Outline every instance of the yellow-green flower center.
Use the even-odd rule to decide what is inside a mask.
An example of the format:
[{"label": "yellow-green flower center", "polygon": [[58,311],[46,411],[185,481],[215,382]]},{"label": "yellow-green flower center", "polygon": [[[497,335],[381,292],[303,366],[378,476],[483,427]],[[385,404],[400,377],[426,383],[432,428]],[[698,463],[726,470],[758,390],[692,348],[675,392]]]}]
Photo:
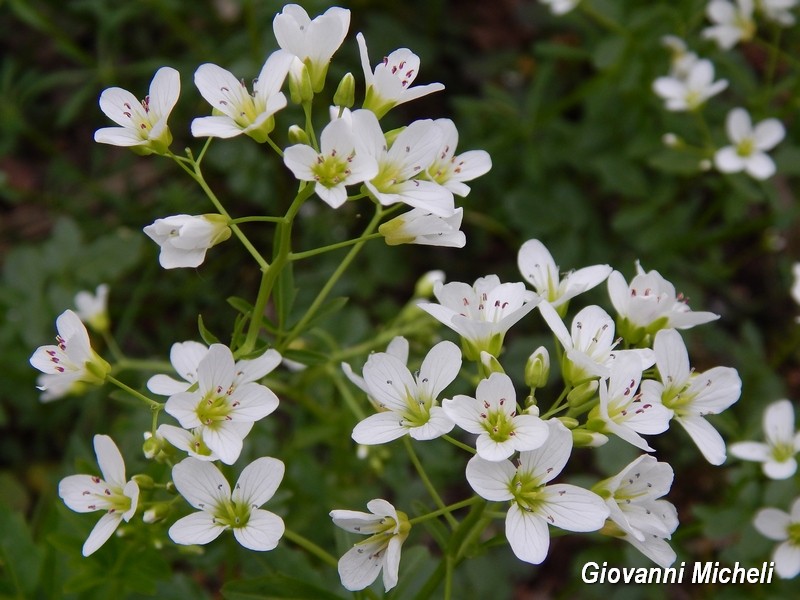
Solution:
[{"label": "yellow-green flower center", "polygon": [[230,401],[230,394],[233,390],[228,390],[226,394],[219,386],[218,388],[206,394],[196,408],[196,413],[199,420],[205,425],[212,428],[221,422],[230,420],[229,416],[234,406]]},{"label": "yellow-green flower center", "polygon": [[311,167],[315,180],[319,183],[327,188],[332,188],[337,186],[344,182],[351,173],[350,167],[350,163],[353,157],[352,153],[345,157],[341,156],[334,150],[327,156],[319,156],[316,164]]},{"label": "yellow-green flower center", "polygon": [[739,142],[736,146],[736,150],[737,154],[741,157],[748,157],[752,155],[755,150],[755,144],[753,138],[745,138]]}]

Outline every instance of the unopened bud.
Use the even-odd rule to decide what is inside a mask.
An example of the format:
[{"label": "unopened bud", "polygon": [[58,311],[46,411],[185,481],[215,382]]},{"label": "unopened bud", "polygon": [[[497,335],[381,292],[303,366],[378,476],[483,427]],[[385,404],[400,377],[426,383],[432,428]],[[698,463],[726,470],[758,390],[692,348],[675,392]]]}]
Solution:
[{"label": "unopened bud", "polygon": [[163,502],[154,505],[145,511],[142,518],[145,523],[151,524],[162,520],[169,515],[171,503]]},{"label": "unopened bud", "polygon": [[310,141],[308,136],[305,130],[297,125],[291,125],[288,131],[288,139],[291,144],[297,144],[310,145]]},{"label": "unopened bud", "polygon": [[579,426],[579,421],[577,419],[570,417],[562,416],[557,418],[564,426],[571,430]]},{"label": "unopened bud", "polygon": [[482,378],[488,378],[493,373],[505,373],[504,369],[495,356],[485,351],[481,351],[480,355],[481,371]]},{"label": "unopened bud", "polygon": [[154,485],[154,479],[148,475],[144,474],[137,474],[132,477],[132,480],[136,482],[140,489],[144,490],[148,490],[153,489]]},{"label": "unopened bud", "polygon": [[549,353],[545,347],[540,346],[529,357],[525,367],[524,378],[526,385],[533,389],[541,388],[545,386],[549,377],[550,365],[550,360]]},{"label": "unopened bud", "polygon": [[351,108],[355,102],[355,80],[353,74],[348,72],[344,76],[340,82],[333,97],[333,103],[337,106]]},{"label": "unopened bud", "polygon": [[662,142],[666,147],[671,148],[677,148],[682,144],[682,140],[676,134],[669,132],[671,133],[665,133],[662,137]]},{"label": "unopened bud", "polygon": [[608,442],[608,437],[600,433],[578,429],[574,429],[570,432],[572,433],[573,443],[574,447],[590,447],[595,448],[601,446]]},{"label": "unopened bud", "polygon": [[314,94],[310,75],[307,67],[300,59],[295,58],[289,72],[289,89],[292,102],[299,104],[311,101]]},{"label": "unopened bud", "polygon": [[597,391],[598,387],[598,380],[592,380],[581,384],[572,389],[567,396],[569,406],[574,408],[582,405],[593,398]]},{"label": "unopened bud", "polygon": [[433,270],[424,274],[415,284],[414,294],[415,298],[428,298],[432,296],[437,283],[443,283],[445,280],[445,275],[443,271],[439,270]]}]

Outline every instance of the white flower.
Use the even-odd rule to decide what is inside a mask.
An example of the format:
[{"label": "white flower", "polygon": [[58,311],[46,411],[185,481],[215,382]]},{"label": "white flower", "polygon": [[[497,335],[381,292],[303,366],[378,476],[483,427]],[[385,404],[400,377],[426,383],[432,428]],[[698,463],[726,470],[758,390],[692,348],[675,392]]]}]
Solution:
[{"label": "white flower", "polygon": [[674,78],[681,79],[685,79],[688,75],[692,67],[698,60],[697,54],[689,50],[684,40],[674,35],[666,35],[661,38],[662,45],[669,49],[671,55],[670,70],[669,75]]},{"label": "white flower", "polygon": [[[396,335],[388,345],[385,353],[396,358],[404,365],[408,362],[409,344],[406,338]],[[370,391],[363,377],[356,375],[352,368],[348,363],[342,362],[340,365],[347,378],[362,391],[367,394],[376,409],[380,404],[370,396]]]},{"label": "white flower", "polygon": [[458,375],[462,363],[460,350],[453,342],[443,341],[433,347],[426,356],[417,374],[413,376],[403,361],[387,353],[371,354],[364,367],[363,374],[368,394],[383,411],[368,417],[356,425],[352,433],[353,440],[360,444],[369,445],[386,443],[407,434],[417,440],[430,440],[445,434],[453,428],[454,424],[437,403],[438,396]]},{"label": "white flower", "polygon": [[566,306],[570,299],[595,287],[606,280],[612,269],[607,265],[595,265],[568,272],[562,278],[551,254],[539,240],[532,239],[525,242],[520,248],[517,261],[519,269],[524,279],[532,285],[540,297],[548,302],[555,308],[563,307],[559,312],[563,315],[566,310]]},{"label": "white flower", "polygon": [[495,372],[478,384],[475,398],[463,395],[459,395],[443,401],[443,408],[448,417],[466,431],[477,435],[476,448],[478,456],[488,461],[500,461],[508,458],[516,451],[534,450],[544,444],[548,435],[548,428],[545,422],[533,415],[524,413],[517,414],[516,393],[511,379],[503,373]]},{"label": "white flower", "polygon": [[771,177],[775,172],[775,165],[772,159],[765,153],[777,145],[785,137],[785,130],[783,124],[777,119],[773,118],[762,121],[753,127],[749,113],[744,108],[734,108],[728,114],[726,120],[726,130],[732,145],[726,146],[720,149],[715,153],[714,162],[717,169],[724,173],[731,173],[744,171],[753,178],[761,180]]},{"label": "white flower", "polygon": [[794,500],[789,514],[781,510],[773,508],[760,509],[756,516],[754,522],[755,528],[763,535],[769,539],[781,542],[775,549],[772,556],[776,571],[781,578],[790,579],[800,574],[800,497]]},{"label": "white flower", "polygon": [[268,373],[266,361],[244,375],[238,370],[230,349],[220,344],[213,344],[197,367],[197,390],[178,392],[170,396],[165,405],[166,412],[175,417],[185,429],[203,427],[202,438],[209,450],[215,452],[225,464],[232,464],[239,457],[243,443],[242,424],[250,424],[272,413],[278,407],[278,397],[265,386],[253,382]]},{"label": "white flower", "polygon": [[348,31],[350,22],[350,10],[334,6],[312,20],[304,9],[296,4],[287,4],[273,20],[273,31],[279,46],[295,56],[306,65],[312,84],[313,91],[317,93],[323,89],[328,66],[333,55],[341,45]]},{"label": "white flower", "polygon": [[109,327],[109,319],[107,309],[107,303],[109,288],[108,284],[100,284],[96,289],[95,295],[88,291],[81,291],[77,293],[74,299],[77,314],[81,320],[95,330],[100,332],[107,331]]},{"label": "white flower", "polygon": [[446,188],[434,182],[417,178],[433,163],[441,141],[441,134],[431,120],[417,120],[401,131],[389,147],[375,114],[368,110],[356,110],[351,113],[353,131],[356,141],[356,155],[370,157],[378,163],[378,173],[366,182],[366,186],[371,194],[384,206],[401,202],[427,211],[442,217],[450,217],[455,211],[453,194]]},{"label": "white flower", "polygon": [[713,63],[705,58],[692,63],[685,77],[677,77],[673,76],[657,78],[653,84],[654,92],[665,100],[666,108],[672,111],[687,111],[696,110],[710,98],[724,90],[728,84],[727,80],[714,81],[714,68]]},{"label": "white flower", "polygon": [[364,589],[374,581],[382,569],[384,589],[388,591],[397,585],[401,548],[411,528],[406,514],[398,510],[384,499],[373,499],[366,504],[370,513],[347,510],[331,510],[330,515],[335,525],[350,532],[371,535],[368,539],[356,544],[342,556],[338,563],[338,570],[342,584],[347,590],[354,591]]},{"label": "white flower", "polygon": [[95,452],[102,477],[86,475],[72,475],[61,480],[58,487],[59,495],[70,510],[82,513],[100,510],[106,511],[93,529],[83,546],[82,552],[84,556],[89,556],[104,544],[115,531],[123,519],[127,522],[133,517],[138,504],[139,490],[136,481],[126,481],[124,461],[117,447],[111,438],[105,435],[95,435],[93,440]]},{"label": "white flower", "polygon": [[[166,441],[176,448],[185,452],[190,456],[199,460],[210,461],[220,460],[220,457],[208,447],[203,439],[204,426],[195,428],[190,431],[182,428],[166,424],[160,424],[157,430],[157,436]],[[236,429],[236,434],[242,438],[246,437],[252,428],[253,423],[244,423],[238,422],[231,424],[231,428]]]},{"label": "white flower", "polygon": [[140,154],[165,153],[172,141],[172,136],[167,124],[167,120],[178,99],[180,92],[180,77],[178,71],[169,67],[162,67],[156,73],[150,85],[149,93],[141,102],[130,92],[118,87],[109,88],[103,91],[99,100],[100,107],[107,117],[121,126],[98,129],[94,135],[95,142],[131,148]]},{"label": "white flower", "polygon": [[655,335],[654,348],[660,380],[645,380],[641,387],[643,402],[655,403],[659,401],[673,412],[674,419],[681,424],[710,464],[719,465],[725,461],[725,443],[721,436],[703,416],[711,414],[719,414],[736,402],[741,394],[741,381],[736,370],[728,367],[715,367],[702,373],[695,373],[690,368],[688,352],[679,332],[673,329],[664,329]]},{"label": "white flower", "polygon": [[366,84],[366,93],[363,108],[372,111],[379,119],[392,108],[398,105],[444,89],[444,85],[440,83],[435,83],[419,86],[411,86],[419,71],[420,61],[418,56],[406,48],[397,49],[375,67],[374,74],[371,68],[365,40],[363,34],[358,33],[356,37],[359,47],[362,66]]},{"label": "white flower", "polygon": [[549,547],[548,524],[570,531],[585,532],[600,530],[609,514],[609,510],[601,498],[592,492],[569,484],[546,485],[561,472],[569,458],[572,448],[572,434],[558,420],[547,421],[550,430],[546,443],[536,450],[520,453],[517,467],[510,461],[490,462],[476,455],[467,463],[466,476],[471,487],[482,497],[491,501],[512,501],[505,522],[505,533],[514,554],[521,560],[539,565],[546,558]]},{"label": "white flower", "polygon": [[238,80],[232,73],[214,64],[208,63],[201,65],[195,73],[194,80],[202,96],[214,109],[223,114],[197,118],[192,121],[191,128],[192,135],[196,137],[209,137],[230,138],[244,133],[259,142],[265,142],[274,125],[273,115],[287,104],[286,96],[280,91],[295,55],[283,50],[278,50],[270,55],[263,66],[258,77],[254,82],[252,96],[248,91],[243,82]]},{"label": "white flower", "polygon": [[642,455],[629,464],[616,476],[602,481],[593,486],[592,490],[604,499],[610,511],[610,518],[622,532],[614,534],[630,543],[646,556],[664,568],[668,567],[675,561],[676,555],[665,539],[670,539],[678,524],[677,511],[670,502],[659,499],[670,491],[674,475],[672,467],[668,463],[660,462],[650,455]]},{"label": "white flower", "polygon": [[531,311],[539,301],[533,292],[527,291],[523,283],[501,283],[497,275],[489,275],[476,280],[472,286],[461,282],[453,282],[445,284],[437,282],[434,287],[434,295],[440,303],[418,302],[419,307],[444,324],[452,329],[462,337],[462,347],[468,360],[478,360],[482,349],[495,356],[499,354],[505,334],[511,327]]},{"label": "white flower", "polygon": [[589,429],[602,433],[610,433],[643,450],[650,452],[654,451],[640,434],[650,435],[664,432],[668,429],[672,413],[659,402],[649,398],[645,401],[637,391],[642,375],[642,361],[634,355],[627,353],[617,356],[611,365],[609,378],[599,381],[599,404],[589,412],[587,425]]},{"label": "white flower", "polygon": [[775,23],[783,27],[789,27],[795,24],[795,18],[791,11],[797,4],[797,0],[757,0],[757,7],[763,14],[766,19]]},{"label": "white flower", "polygon": [[334,208],[341,206],[347,199],[346,186],[362,182],[374,178],[378,173],[378,165],[375,158],[363,153],[357,153],[350,120],[342,118],[331,121],[323,130],[320,137],[320,152],[305,144],[295,144],[284,151],[284,163],[300,181],[315,181],[315,192],[321,199]]},{"label": "white flower", "polygon": [[736,0],[736,5],[726,0],[711,0],[706,7],[706,13],[710,21],[716,25],[705,28],[702,32],[702,36],[707,39],[713,39],[721,49],[728,50],[732,48],[740,41],[748,41],[755,35],[756,25],[753,18],[754,6],[753,0]]},{"label": "white flower", "polygon": [[464,197],[468,195],[470,189],[464,182],[469,181],[485,174],[491,169],[492,164],[489,154],[483,150],[471,150],[455,156],[455,151],[458,144],[458,132],[452,120],[448,119],[437,119],[432,122],[442,135],[442,141],[433,163],[429,165],[424,175],[448,189],[454,194]]},{"label": "white flower", "polygon": [[677,294],[674,285],[665,279],[655,270],[646,272],[636,260],[636,275],[628,285],[620,272],[614,271],[608,276],[608,290],[610,299],[619,317],[618,321],[620,333],[630,343],[639,343],[647,335],[651,335],[661,329],[671,328],[686,329],[718,319],[719,315],[709,312],[700,312],[691,310],[682,294]]},{"label": "white flower", "polygon": [[463,217],[463,208],[459,207],[451,216],[443,217],[435,215],[424,209],[415,208],[384,223],[379,228],[379,232],[383,235],[387,245],[414,244],[463,248],[466,243],[466,236],[460,229]]},{"label": "white flower", "polygon": [[797,463],[795,456],[800,450],[800,432],[796,432],[794,410],[791,402],[784,399],[770,404],[765,410],[763,418],[763,429],[767,443],[755,442],[741,442],[730,445],[730,451],[732,455],[744,460],[763,462],[762,467],[766,476],[772,479],[787,479],[793,476],[797,470]]},{"label": "white flower", "polygon": [[594,305],[587,306],[577,313],[572,321],[571,332],[567,331],[566,327],[554,308],[548,302],[540,302],[539,307],[542,316],[561,344],[565,351],[561,361],[563,378],[570,385],[577,386],[593,378],[607,378],[610,374],[610,368],[616,358],[622,355],[629,354],[636,356],[640,362],[642,371],[652,366],[655,357],[650,349],[614,350],[619,340],[615,340],[614,321],[601,307]]},{"label": "white flower", "polygon": [[259,508],[273,496],[283,478],[285,467],[282,461],[271,457],[260,457],[245,467],[232,491],[228,482],[214,464],[188,457],[173,467],[172,476],[175,487],[188,503],[199,510],[175,522],[167,533],[175,543],[185,545],[206,544],[214,540],[225,530],[232,529],[235,538],[243,547],[257,551],[268,551],[276,547],[285,530],[283,520],[273,513]]},{"label": "white flower", "polygon": [[37,388],[44,392],[40,399],[45,402],[57,399],[69,394],[80,392],[83,384],[101,385],[112,367],[91,348],[87,330],[76,313],[68,309],[55,320],[57,329],[56,344],[38,347],[29,360],[31,365],[44,373],[37,378]]},{"label": "white flower", "polygon": [[143,228],[144,233],[160,246],[159,262],[163,268],[167,269],[187,267],[197,267],[204,261],[207,250],[217,244],[228,239],[232,235],[225,218],[220,215],[214,214],[195,216],[180,214],[157,220],[153,223]]},{"label": "white flower", "polygon": [[580,0],[540,0],[543,4],[548,5],[552,13],[556,15],[562,15],[571,11],[579,4]]}]

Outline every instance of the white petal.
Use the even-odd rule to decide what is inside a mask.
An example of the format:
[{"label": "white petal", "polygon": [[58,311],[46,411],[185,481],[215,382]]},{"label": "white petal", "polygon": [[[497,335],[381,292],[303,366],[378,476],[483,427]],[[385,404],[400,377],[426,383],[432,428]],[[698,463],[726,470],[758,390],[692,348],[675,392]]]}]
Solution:
[{"label": "white petal", "polygon": [[285,149],[284,154],[284,163],[292,172],[297,179],[303,181],[314,181],[316,176],[311,167],[316,163],[320,156],[312,147],[304,144],[297,144]]},{"label": "white petal", "polygon": [[654,342],[654,349],[656,356],[656,363],[662,382],[680,387],[688,379],[691,372],[687,349],[679,332],[671,329],[663,329],[656,334]]},{"label": "white petal", "polygon": [[394,536],[389,541],[384,559],[383,572],[383,582],[385,591],[387,592],[398,584],[398,576],[401,553],[401,548],[403,540],[398,536]]},{"label": "white petal", "polygon": [[499,501],[510,500],[514,497],[510,490],[511,483],[517,471],[513,464],[509,461],[491,462],[475,455],[468,463],[466,469],[466,479],[475,492],[485,499],[492,501]]},{"label": "white petal", "polygon": [[565,484],[557,484],[544,487],[540,495],[543,504],[537,509],[537,514],[544,515],[549,523],[562,529],[579,532],[586,532],[599,530],[604,524],[606,519],[609,515],[609,510],[604,501],[597,494],[573,485]]},{"label": "white petal", "polygon": [[571,432],[556,419],[546,421],[549,428],[549,434],[545,443],[537,449],[526,452],[521,452],[519,457],[520,469],[528,473],[537,480],[540,485],[548,482],[557,476],[562,471],[568,460],[573,446]]},{"label": "white petal", "polygon": [[752,177],[759,180],[763,180],[769,178],[775,173],[776,169],[774,161],[766,154],[762,152],[756,152],[745,160],[745,171]]},{"label": "white petal", "polygon": [[797,460],[793,457],[783,461],[769,460],[762,465],[765,475],[771,479],[776,480],[781,480],[791,478],[797,471]]},{"label": "white petal", "polygon": [[213,514],[202,511],[193,513],[180,519],[173,524],[168,531],[168,535],[175,543],[183,545],[201,545],[209,543],[218,537],[226,528],[216,523]]},{"label": "white petal", "polygon": [[777,119],[767,119],[757,124],[754,130],[753,135],[756,143],[756,147],[761,150],[770,150],[785,138],[785,129],[782,123]]},{"label": "white petal", "polygon": [[255,97],[265,101],[271,97],[278,94],[288,73],[295,55],[290,52],[281,49],[272,53],[265,62],[253,86]]},{"label": "white petal", "polygon": [[534,564],[540,564],[546,558],[549,548],[549,533],[547,525],[542,518],[534,514],[521,510],[515,502],[509,509],[506,517],[505,526],[506,535],[513,552],[520,560]]},{"label": "white petal", "polygon": [[765,408],[763,419],[763,427],[766,438],[772,445],[785,444],[791,445],[795,434],[795,419],[794,410],[792,404],[789,400],[784,399],[772,403]]},{"label": "white petal", "polygon": [[338,571],[343,586],[350,591],[354,591],[363,589],[370,585],[377,577],[383,565],[383,555],[378,553],[383,549],[381,543],[369,540],[356,545],[343,555],[338,562]]},{"label": "white petal", "polygon": [[258,357],[253,359],[241,360],[236,362],[236,381],[237,385],[256,381],[261,379],[276,368],[281,362],[282,358],[279,352],[274,349],[269,349],[265,353]]},{"label": "white petal", "polygon": [[122,488],[125,484],[126,480],[125,475],[125,466],[124,461],[120,452],[116,445],[110,437],[105,435],[94,435],[94,447],[100,469],[104,480],[110,484]]},{"label": "white petal", "polygon": [[433,406],[430,410],[428,422],[420,426],[408,428],[409,435],[414,439],[419,440],[430,440],[439,437],[448,433],[454,428],[455,424],[446,414],[442,408],[438,406]]},{"label": "white petal", "polygon": [[520,414],[513,418],[514,434],[514,448],[518,451],[529,451],[538,448],[547,441],[549,433],[549,429],[545,421],[533,415],[525,414]]},{"label": "white petal", "polygon": [[772,540],[781,541],[788,539],[788,528],[792,522],[790,515],[781,510],[773,508],[766,508],[758,511],[754,520],[754,527],[764,536]]},{"label": "white petal", "polygon": [[257,459],[244,468],[234,488],[231,498],[235,503],[243,503],[255,508],[260,507],[272,497],[283,479],[285,468],[283,461],[270,457],[262,457]]},{"label": "white petal", "polygon": [[148,141],[142,138],[138,132],[134,130],[122,127],[108,127],[97,130],[94,135],[94,142],[124,147],[128,147],[142,145],[148,144]]},{"label": "white petal", "polygon": [[463,395],[458,395],[453,398],[443,400],[442,406],[447,416],[459,426],[466,431],[473,434],[481,434],[485,431],[482,425],[483,420],[481,416],[483,409],[483,404],[476,399]]},{"label": "white petal", "polygon": [[551,304],[543,301],[538,306],[541,314],[545,321],[559,341],[564,349],[572,349],[572,339],[568,331],[561,318]]},{"label": "white petal", "polygon": [[83,556],[89,556],[102,546],[112,535],[119,525],[122,519],[122,515],[117,512],[106,512],[101,518],[95,526],[83,546],[82,551]]},{"label": "white petal", "polygon": [[171,396],[185,391],[190,387],[190,383],[183,381],[179,381],[167,375],[162,374],[158,374],[151,377],[146,384],[149,391],[155,394],[167,396]]},{"label": "white petal", "polygon": [[241,430],[235,426],[239,424],[235,422],[219,423],[214,428],[208,427],[204,427],[203,432],[203,440],[209,449],[217,454],[222,462],[229,465],[233,464],[238,458],[241,452],[243,445],[243,438]]},{"label": "white petal", "polygon": [[110,119],[119,125],[125,128],[130,128],[134,127],[132,113],[143,113],[143,108],[138,98],[128,91],[118,87],[113,87],[104,90],[99,99],[99,105],[103,113]]},{"label": "white petal", "polygon": [[779,545],[776,549],[773,558],[775,565],[775,569],[780,578],[789,579],[796,577],[800,572],[800,547],[788,541]]},{"label": "white petal", "polygon": [[386,353],[374,353],[368,359],[363,369],[363,376],[372,397],[381,405],[396,411],[406,410],[408,398],[415,396],[417,385],[406,365],[393,356]]},{"label": "white petal", "polygon": [[702,417],[698,416],[684,416],[675,418],[684,428],[693,440],[701,452],[708,462],[714,465],[720,465],[724,462],[726,457],[724,440],[714,427]]},{"label": "white petal", "polygon": [[190,457],[185,459],[172,468],[172,478],[178,492],[194,507],[204,511],[212,511],[230,499],[231,493],[229,484],[217,467],[211,463],[198,460]]},{"label": "white petal", "polygon": [[82,474],[68,476],[64,478],[59,482],[58,489],[58,493],[68,508],[76,512],[83,513],[92,512],[106,508],[105,505],[99,507],[97,496],[102,497],[107,487],[106,482],[97,479],[91,476]]},{"label": "white petal", "polygon": [[233,529],[234,536],[243,547],[256,551],[266,551],[274,549],[277,545],[285,530],[284,522],[280,517],[271,512],[263,510],[251,510],[247,525]]},{"label": "white petal", "polygon": [[149,89],[149,103],[150,109],[163,118],[167,116],[173,109],[180,95],[180,76],[178,71],[173,68],[164,66],[160,68],[155,74]]},{"label": "white petal", "polygon": [[255,383],[246,383],[236,387],[234,391],[228,398],[233,410],[229,415],[230,419],[236,421],[257,421],[272,413],[277,408],[279,401],[276,395],[270,389],[263,385]]},{"label": "white petal", "polygon": [[770,449],[768,445],[760,442],[740,442],[731,444],[729,448],[731,455],[743,460],[762,462],[767,461],[770,457]]},{"label": "white petal", "polygon": [[726,128],[729,138],[732,142],[737,143],[752,136],[752,123],[748,112],[742,108],[735,108],[730,111],[726,118]]},{"label": "white petal", "polygon": [[199,390],[204,394],[211,391],[215,391],[219,385],[225,390],[230,386],[234,379],[235,375],[235,365],[232,353],[228,347],[221,344],[213,344],[198,366],[198,376]]},{"label": "white petal", "polygon": [[215,137],[226,139],[243,134],[243,129],[234,122],[230,117],[218,115],[219,116],[209,116],[196,118],[191,121],[191,132],[194,137]]},{"label": "white petal", "polygon": [[515,451],[515,444],[513,438],[502,441],[493,440],[488,434],[484,432],[476,439],[476,449],[478,456],[489,461],[502,461],[510,457]]},{"label": "white petal", "polygon": [[435,399],[457,377],[462,365],[462,357],[461,350],[453,343],[446,340],[435,345],[428,353],[422,363],[417,378],[419,389],[419,394]]},{"label": "white petal", "polygon": [[403,425],[403,419],[397,412],[390,411],[375,414],[368,417],[357,424],[352,433],[352,438],[356,443],[366,445],[373,445],[386,443],[399,438],[408,433],[408,428]]}]

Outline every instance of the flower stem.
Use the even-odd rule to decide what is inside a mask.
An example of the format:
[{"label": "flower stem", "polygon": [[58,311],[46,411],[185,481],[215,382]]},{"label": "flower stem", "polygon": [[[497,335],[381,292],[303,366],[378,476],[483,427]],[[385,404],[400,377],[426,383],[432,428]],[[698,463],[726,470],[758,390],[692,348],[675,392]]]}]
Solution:
[{"label": "flower stem", "polygon": [[468,445],[455,439],[450,436],[445,434],[446,435],[442,435],[443,439],[456,446],[472,454],[476,454],[476,450]]},{"label": "flower stem", "polygon": [[285,217],[255,216],[248,217],[242,217],[229,220],[229,224],[238,224],[252,222],[262,222],[285,223]]},{"label": "flower stem", "polygon": [[481,501],[480,496],[475,496],[444,507],[426,514],[410,519],[408,523],[412,526],[437,517],[442,515],[451,513],[462,508],[466,507]]},{"label": "flower stem", "polygon": [[357,238],[329,245],[306,251],[290,254],[289,259],[291,261],[301,260],[307,258],[320,254],[356,244],[360,242],[383,237],[382,233],[373,233]]},{"label": "flower stem", "polygon": [[160,412],[163,408],[165,404],[150,399],[134,389],[110,375],[105,378],[113,384],[122,389],[131,395],[143,401],[155,412]]},{"label": "flower stem", "polygon": [[287,528],[285,528],[284,537],[298,546],[317,557],[325,563],[334,567],[337,567],[338,563],[337,559],[315,543],[295,532]]},{"label": "flower stem", "polygon": [[414,450],[411,442],[407,436],[403,436],[403,442],[407,452],[413,464],[429,493],[449,524],[454,530],[458,525],[458,521],[446,510],[446,506],[435,487],[430,480]]}]

